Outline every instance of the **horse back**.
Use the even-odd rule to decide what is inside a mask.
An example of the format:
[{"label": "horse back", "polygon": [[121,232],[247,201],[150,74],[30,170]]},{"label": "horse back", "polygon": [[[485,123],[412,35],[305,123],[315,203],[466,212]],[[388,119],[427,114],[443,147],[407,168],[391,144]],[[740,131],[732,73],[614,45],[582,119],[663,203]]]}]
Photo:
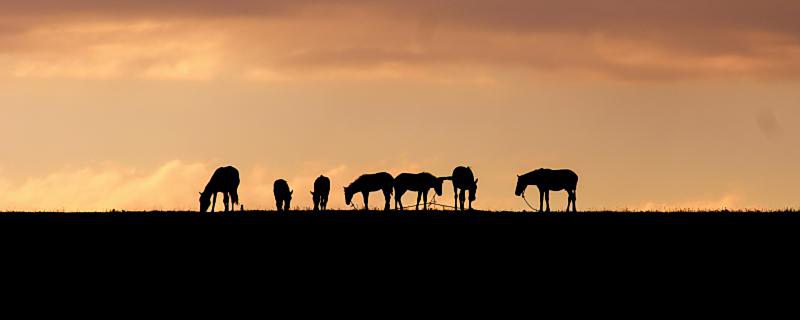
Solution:
[{"label": "horse back", "polygon": [[289,196],[290,192],[290,188],[287,181],[280,179],[275,181],[273,189],[274,193],[276,197],[281,199],[286,198]]},{"label": "horse back", "polygon": [[326,177],[322,176],[320,176],[315,180],[314,185],[314,189],[315,193],[317,193],[321,195],[323,194],[327,195],[330,191],[330,179]]},{"label": "horse back", "polygon": [[578,175],[574,171],[567,169],[563,169],[559,170],[551,170],[548,175],[549,175],[549,182],[552,186],[567,189],[576,189],[578,182]]},{"label": "horse back", "polygon": [[392,189],[394,185],[394,179],[391,174],[384,172],[379,173],[362,175],[354,182],[354,186],[357,186],[359,190],[366,191],[374,191],[381,190]]},{"label": "horse back", "polygon": [[462,167],[464,166],[455,168],[453,172],[452,179],[454,186],[461,188],[467,188],[473,186],[475,183],[474,173],[472,171],[469,167]]},{"label": "horse back", "polygon": [[232,192],[237,190],[240,183],[240,179],[238,170],[230,165],[226,167],[221,167],[216,170],[215,171],[206,188],[208,191],[219,192]]},{"label": "horse back", "polygon": [[436,181],[436,177],[429,173],[425,172],[417,174],[404,173],[399,175],[394,179],[394,183],[395,187],[399,187],[411,190],[418,191],[424,189],[433,187]]}]

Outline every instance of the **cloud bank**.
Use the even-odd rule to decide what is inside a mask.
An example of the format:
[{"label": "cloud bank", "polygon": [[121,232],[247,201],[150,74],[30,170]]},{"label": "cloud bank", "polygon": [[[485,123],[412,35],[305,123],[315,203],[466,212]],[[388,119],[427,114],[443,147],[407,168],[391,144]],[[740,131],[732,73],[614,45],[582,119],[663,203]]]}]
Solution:
[{"label": "cloud bank", "polygon": [[562,1],[416,1],[285,1],[67,1],[42,0],[4,3],[0,28],[0,63],[13,77],[126,78],[201,80],[228,78],[269,81],[342,78],[491,78],[503,74],[527,77],[603,78],[631,81],[666,81],[715,78],[797,79],[800,74],[800,2],[782,0],[748,1],[741,0],[675,1],[570,0]]}]

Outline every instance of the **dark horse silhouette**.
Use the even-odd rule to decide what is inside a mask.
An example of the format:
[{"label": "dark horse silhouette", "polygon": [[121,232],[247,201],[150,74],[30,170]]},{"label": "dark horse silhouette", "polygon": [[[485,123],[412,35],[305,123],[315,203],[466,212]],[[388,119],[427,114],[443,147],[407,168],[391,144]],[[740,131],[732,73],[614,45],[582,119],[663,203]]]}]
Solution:
[{"label": "dark horse silhouette", "polygon": [[568,198],[567,213],[572,205],[573,212],[577,212],[576,203],[576,194],[578,181],[579,179],[577,174],[570,170],[561,170],[539,169],[529,173],[518,177],[515,193],[518,196],[523,196],[527,187],[534,184],[538,187],[540,195],[540,212],[543,212],[543,201],[547,202],[547,212],[550,212],[549,191],[560,191],[565,190],[568,194]]},{"label": "dark horse silhouette", "polygon": [[352,199],[355,193],[362,193],[364,200],[365,210],[369,210],[368,201],[369,203],[369,192],[383,191],[385,199],[385,209],[386,211],[390,210],[390,205],[394,179],[390,173],[380,173],[363,175],[348,186],[344,188],[345,197],[345,201],[348,206],[352,203]]},{"label": "dark horse silhouette", "polygon": [[472,210],[472,202],[476,201],[478,180],[474,178],[474,175],[471,169],[472,168],[460,166],[460,167],[455,168],[451,177],[441,178],[444,180],[451,180],[453,184],[455,196],[454,210],[459,210],[459,203],[460,205],[460,210],[465,210],[466,192],[469,191],[469,209]]},{"label": "dark horse silhouette", "polygon": [[[219,168],[215,171],[203,192],[201,192],[199,201],[200,205],[200,212],[206,212],[211,205],[211,212],[215,212],[215,208],[217,193],[222,192],[224,196],[223,203],[224,201],[225,212],[228,212],[229,208],[229,200],[232,200],[232,204],[239,204],[238,191],[238,187],[240,183],[239,172],[233,167],[229,166]],[[233,205],[230,210],[234,210]]]},{"label": "dark horse silhouette", "polygon": [[280,179],[275,181],[273,190],[276,202],[277,210],[280,211],[289,211],[290,209],[293,191],[291,191],[287,181]]},{"label": "dark horse silhouette", "polygon": [[444,179],[435,177],[435,176],[429,173],[412,174],[404,173],[397,176],[394,181],[395,197],[396,210],[403,210],[402,199],[403,195],[408,191],[413,191],[418,192],[418,195],[416,205],[416,210],[419,210],[420,201],[423,200],[424,209],[427,211],[428,193],[432,187],[438,196],[442,196],[442,187]]},{"label": "dark horse silhouette", "polygon": [[311,191],[312,198],[314,203],[314,211],[323,210],[327,210],[327,205],[329,197],[330,189],[330,179],[322,175],[316,179],[314,183],[314,191]]}]

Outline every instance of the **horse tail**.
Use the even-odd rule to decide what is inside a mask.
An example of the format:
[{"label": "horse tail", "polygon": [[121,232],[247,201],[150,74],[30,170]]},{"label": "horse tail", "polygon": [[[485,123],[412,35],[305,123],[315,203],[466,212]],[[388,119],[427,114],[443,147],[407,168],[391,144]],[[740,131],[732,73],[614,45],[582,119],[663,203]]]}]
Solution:
[{"label": "horse tail", "polygon": [[235,189],[231,194],[232,202],[235,204],[239,204],[239,198],[238,193]]}]

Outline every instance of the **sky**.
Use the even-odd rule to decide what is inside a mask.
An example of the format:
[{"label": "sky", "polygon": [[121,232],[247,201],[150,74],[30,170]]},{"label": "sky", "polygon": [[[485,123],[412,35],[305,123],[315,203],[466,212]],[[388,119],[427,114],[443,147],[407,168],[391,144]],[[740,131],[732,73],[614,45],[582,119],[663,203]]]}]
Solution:
[{"label": "sky", "polygon": [[[800,111],[800,2],[789,0],[637,0],[506,0],[305,1],[203,0],[37,0],[0,2],[0,211],[181,210],[198,208],[197,196],[217,166],[234,165],[241,171],[240,197],[246,209],[273,209],[272,182],[283,177],[295,191],[294,206],[310,207],[312,180],[323,173],[333,180],[332,207],[345,208],[341,188],[361,174],[384,171],[394,174],[425,171],[447,177],[457,165],[471,166],[480,180],[476,208],[494,210],[529,209],[513,192],[517,175],[542,167],[574,169],[580,176],[577,209],[667,210],[672,209],[778,209],[799,207],[800,152],[798,146]],[[552,195],[554,209],[566,208],[566,194]],[[440,202],[453,202],[449,183]]]}]

